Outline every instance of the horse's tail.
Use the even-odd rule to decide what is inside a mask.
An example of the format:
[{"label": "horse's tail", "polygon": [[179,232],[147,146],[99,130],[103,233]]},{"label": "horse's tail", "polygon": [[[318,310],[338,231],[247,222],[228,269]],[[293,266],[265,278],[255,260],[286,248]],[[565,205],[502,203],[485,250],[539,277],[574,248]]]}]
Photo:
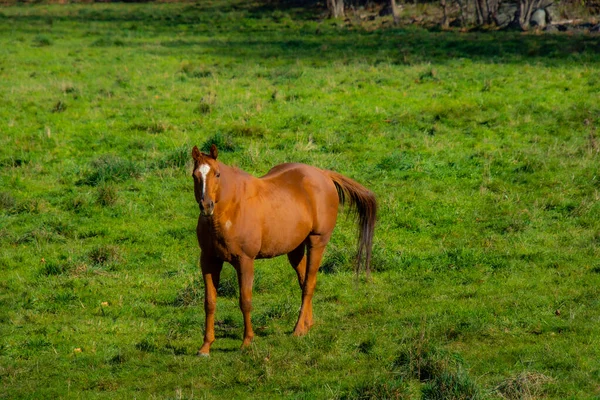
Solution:
[{"label": "horse's tail", "polygon": [[364,265],[367,276],[370,272],[370,265],[372,249],[372,243],[376,218],[377,206],[375,195],[357,182],[338,173],[327,170],[325,172],[334,183],[338,193],[340,203],[352,206],[357,215],[359,235],[357,256],[356,261],[356,271],[360,271],[361,263],[364,257]]}]

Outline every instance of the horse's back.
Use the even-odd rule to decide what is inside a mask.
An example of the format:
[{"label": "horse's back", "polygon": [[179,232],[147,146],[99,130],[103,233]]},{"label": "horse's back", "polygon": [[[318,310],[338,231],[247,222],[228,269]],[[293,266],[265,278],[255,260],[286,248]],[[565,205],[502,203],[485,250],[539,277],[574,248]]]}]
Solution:
[{"label": "horse's back", "polygon": [[276,166],[269,170],[267,174],[260,178],[261,181],[265,186],[274,191],[288,191],[298,192],[298,195],[304,194],[310,198],[325,197],[333,197],[337,200],[337,191],[333,182],[321,169],[304,164],[296,163],[284,163]]},{"label": "horse's back", "polygon": [[333,182],[323,170],[309,165],[297,163],[285,163],[273,167],[267,174],[260,178],[267,191],[272,194],[272,198],[287,202],[287,212],[293,213],[295,209],[300,210],[305,210],[311,221],[313,233],[324,233],[332,230],[335,225],[339,203],[337,190]]}]

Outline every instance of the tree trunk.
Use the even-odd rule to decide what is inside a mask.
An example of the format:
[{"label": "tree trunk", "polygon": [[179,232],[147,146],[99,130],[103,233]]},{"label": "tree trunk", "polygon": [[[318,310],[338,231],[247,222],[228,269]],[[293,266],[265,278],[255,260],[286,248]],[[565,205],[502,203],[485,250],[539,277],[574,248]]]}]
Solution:
[{"label": "tree trunk", "polygon": [[399,9],[396,3],[396,0],[390,0],[392,12],[393,17],[394,25],[398,25],[399,23],[399,18],[400,14]]},{"label": "tree trunk", "polygon": [[[448,10],[447,4],[447,0],[440,0],[440,3],[442,7],[443,11],[443,18],[441,24],[442,29],[446,29],[449,27]],[[395,1],[393,0],[392,0],[393,2]]]},{"label": "tree trunk", "polygon": [[344,16],[344,0],[327,0],[327,6],[330,13],[330,17],[333,18],[343,18]]},{"label": "tree trunk", "polygon": [[462,27],[465,27],[468,21],[468,0],[457,0],[458,6],[459,4],[460,14],[460,22]]},{"label": "tree trunk", "polygon": [[484,16],[484,12],[482,9],[482,1],[480,0],[475,0],[475,4],[476,18],[477,25],[481,25],[485,24]]},{"label": "tree trunk", "polygon": [[543,0],[519,0],[519,24],[522,30],[528,30],[530,26],[530,20],[534,10],[538,8]]}]

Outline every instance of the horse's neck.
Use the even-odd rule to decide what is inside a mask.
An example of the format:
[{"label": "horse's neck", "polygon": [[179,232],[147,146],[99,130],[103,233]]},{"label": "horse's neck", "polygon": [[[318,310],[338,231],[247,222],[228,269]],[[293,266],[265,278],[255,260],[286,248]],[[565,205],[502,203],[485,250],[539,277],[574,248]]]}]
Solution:
[{"label": "horse's neck", "polygon": [[226,165],[221,163],[220,167],[222,176],[221,191],[219,200],[223,205],[237,203],[243,198],[249,188],[254,184],[257,179],[251,175],[241,170]]}]

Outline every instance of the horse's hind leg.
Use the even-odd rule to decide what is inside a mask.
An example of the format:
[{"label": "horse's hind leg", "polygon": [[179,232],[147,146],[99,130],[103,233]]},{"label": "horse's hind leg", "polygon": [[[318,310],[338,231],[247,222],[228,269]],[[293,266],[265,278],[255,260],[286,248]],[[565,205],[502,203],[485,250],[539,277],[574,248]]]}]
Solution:
[{"label": "horse's hind leg", "polygon": [[291,252],[287,254],[289,261],[291,265],[295,270],[297,274],[299,284],[301,290],[303,289],[306,272],[306,245],[303,241],[303,243]]},{"label": "horse's hind leg", "polygon": [[302,286],[302,303],[298,320],[294,332],[295,336],[305,335],[313,324],[312,303],[312,298],[315,290],[317,274],[323,255],[325,248],[330,238],[330,234],[326,235],[310,235],[308,239],[307,247],[306,270],[304,282]]}]

